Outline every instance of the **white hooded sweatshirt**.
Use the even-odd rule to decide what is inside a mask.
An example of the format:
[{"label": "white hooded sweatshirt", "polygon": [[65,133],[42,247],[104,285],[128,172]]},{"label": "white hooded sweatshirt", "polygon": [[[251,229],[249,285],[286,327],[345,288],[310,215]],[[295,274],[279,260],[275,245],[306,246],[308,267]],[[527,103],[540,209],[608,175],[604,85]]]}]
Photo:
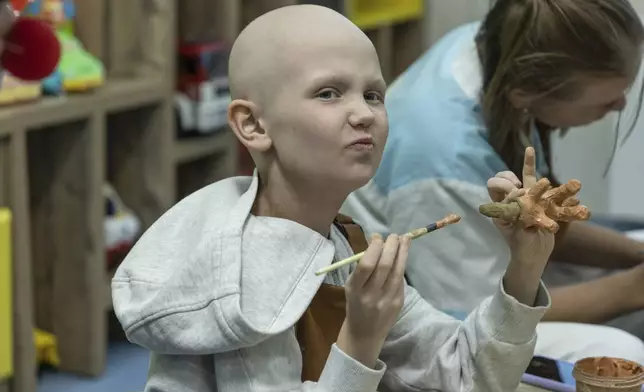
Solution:
[{"label": "white hooded sweatshirt", "polygon": [[297,223],[285,219],[252,216],[251,211],[257,192],[258,175],[227,179],[208,186],[185,198],[161,217],[142,237],[119,268],[111,284],[115,311],[130,341],[152,350],[152,356],[146,392],[213,392],[315,391],[328,392],[410,391],[479,391],[502,392],[515,390],[533,354],[536,337],[535,327],[550,305],[549,295],[541,284],[535,307],[527,307],[504,293],[502,285],[462,322],[438,311],[420,297],[413,288],[406,286],[404,306],[386,341],[375,369],[368,368],[345,354],[334,344],[319,382],[301,382],[302,357],[294,328],[322,283],[343,284],[352,270],[348,266],[326,276],[316,276],[315,271],[338,259],[350,256],[352,251],[346,239],[333,225],[330,240]]}]

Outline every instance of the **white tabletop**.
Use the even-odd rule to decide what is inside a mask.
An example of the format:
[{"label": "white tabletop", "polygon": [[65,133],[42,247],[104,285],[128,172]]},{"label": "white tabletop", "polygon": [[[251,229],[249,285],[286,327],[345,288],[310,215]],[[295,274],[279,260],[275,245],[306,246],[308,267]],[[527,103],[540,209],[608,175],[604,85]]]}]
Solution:
[{"label": "white tabletop", "polygon": [[529,385],[525,384],[522,383],[516,391],[517,392],[547,392],[548,390],[534,386]]}]

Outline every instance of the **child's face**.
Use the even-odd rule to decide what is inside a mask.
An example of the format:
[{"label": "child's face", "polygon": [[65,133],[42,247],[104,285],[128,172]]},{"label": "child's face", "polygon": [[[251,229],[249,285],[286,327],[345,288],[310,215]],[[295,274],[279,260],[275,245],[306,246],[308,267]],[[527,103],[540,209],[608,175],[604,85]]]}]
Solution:
[{"label": "child's face", "polygon": [[272,102],[265,106],[263,115],[264,125],[272,139],[276,157],[283,168],[297,168],[295,175],[347,184],[356,188],[366,184],[374,174],[380,162],[388,132],[387,116],[384,105],[385,86],[376,52],[367,38],[354,37],[332,38],[332,33],[314,43],[293,53],[282,53],[290,59],[281,84],[272,94]]},{"label": "child's face", "polygon": [[536,101],[531,110],[534,116],[542,122],[556,128],[563,128],[584,126],[604,118],[609,112],[622,111],[626,105],[626,92],[633,80],[628,78],[601,78],[585,79],[583,91],[572,98],[563,100],[555,99]]}]

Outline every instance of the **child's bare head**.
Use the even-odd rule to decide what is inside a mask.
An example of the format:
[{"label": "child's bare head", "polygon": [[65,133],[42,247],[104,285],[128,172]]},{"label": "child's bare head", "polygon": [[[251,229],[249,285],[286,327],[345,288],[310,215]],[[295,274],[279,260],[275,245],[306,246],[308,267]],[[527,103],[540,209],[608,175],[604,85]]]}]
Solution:
[{"label": "child's bare head", "polygon": [[385,85],[374,46],[362,31],[342,15],[328,8],[312,5],[299,5],[280,8],[265,14],[255,20],[241,32],[231,50],[229,73],[233,101],[229,108],[229,123],[239,139],[250,151],[261,175],[269,177],[271,173],[323,183],[335,182],[357,188],[369,180],[380,162],[388,130],[384,101]]}]

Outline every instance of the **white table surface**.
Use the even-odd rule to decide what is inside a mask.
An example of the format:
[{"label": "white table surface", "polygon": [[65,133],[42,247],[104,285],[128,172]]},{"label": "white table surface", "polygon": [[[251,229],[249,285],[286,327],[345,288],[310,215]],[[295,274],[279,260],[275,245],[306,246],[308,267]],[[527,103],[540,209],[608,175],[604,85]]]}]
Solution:
[{"label": "white table surface", "polygon": [[517,392],[548,392],[548,390],[541,388],[525,384],[522,383],[516,391]]}]

